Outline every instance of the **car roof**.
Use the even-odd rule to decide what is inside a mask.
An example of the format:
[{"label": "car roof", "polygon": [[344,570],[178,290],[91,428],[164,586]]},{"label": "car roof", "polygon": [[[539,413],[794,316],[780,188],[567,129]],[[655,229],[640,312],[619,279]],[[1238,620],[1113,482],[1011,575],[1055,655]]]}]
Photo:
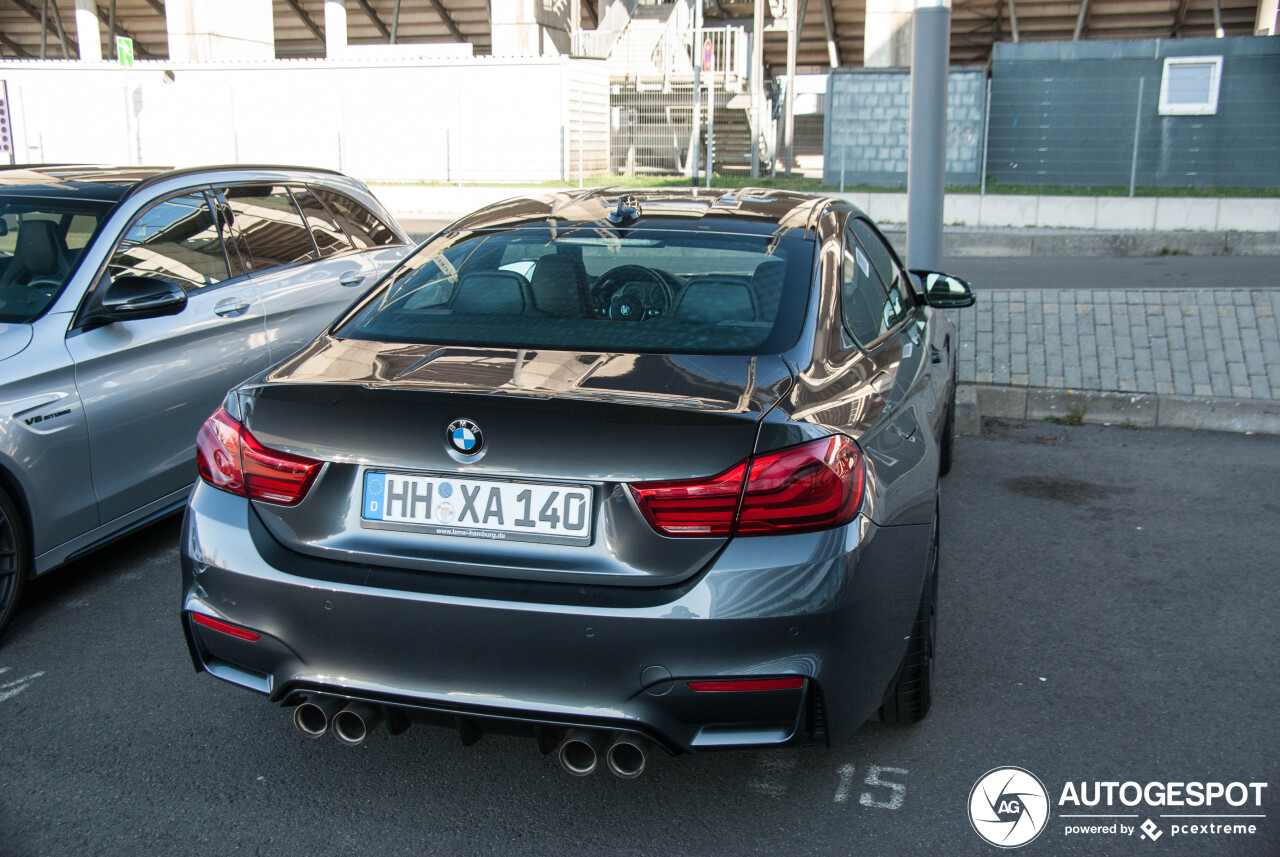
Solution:
[{"label": "car roof", "polygon": [[181,169],[153,166],[125,167],[66,164],[62,165],[22,165],[0,169],[0,198],[7,196],[36,196],[93,199],[109,202],[118,202],[144,186],[171,178],[226,171],[283,170],[296,171],[318,175],[342,175],[331,170],[303,167],[244,165],[212,166]]},{"label": "car roof", "polygon": [[[841,200],[791,191],[765,188],[714,189],[636,188],[609,187],[517,198],[494,204],[473,213],[452,224],[450,230],[465,231],[543,226],[554,220],[556,229],[575,225],[610,229],[659,228],[695,229],[716,232],[747,232],[782,235],[793,230],[811,231],[829,204],[846,204]],[[611,223],[608,216],[617,210],[619,200],[637,209],[639,216],[621,223]]]},{"label": "car roof", "polygon": [[34,165],[0,169],[0,196],[47,196],[87,198],[111,202],[119,201],[141,182],[169,171],[169,168],[151,167],[97,167],[78,165]]}]

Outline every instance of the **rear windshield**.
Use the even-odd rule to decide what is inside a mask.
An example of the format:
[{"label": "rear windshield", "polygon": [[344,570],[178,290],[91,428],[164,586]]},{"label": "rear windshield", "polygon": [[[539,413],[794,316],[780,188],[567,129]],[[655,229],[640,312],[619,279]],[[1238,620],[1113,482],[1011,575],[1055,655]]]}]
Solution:
[{"label": "rear windshield", "polygon": [[655,230],[621,231],[594,228],[530,229],[445,235],[421,248],[392,273],[386,284],[335,334],[341,338],[432,344],[594,351],[763,354],[783,352],[797,341],[812,277],[814,245],[807,240],[767,236]]},{"label": "rear windshield", "polygon": [[7,197],[0,200],[0,322],[30,322],[40,315],[57,298],[86,247],[111,208],[110,204],[91,200],[31,197]]}]

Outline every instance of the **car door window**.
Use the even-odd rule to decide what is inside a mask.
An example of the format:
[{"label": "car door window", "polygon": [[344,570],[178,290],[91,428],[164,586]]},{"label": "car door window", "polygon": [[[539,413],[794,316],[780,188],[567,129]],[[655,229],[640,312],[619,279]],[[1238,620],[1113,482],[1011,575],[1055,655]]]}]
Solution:
[{"label": "car door window", "polygon": [[402,243],[396,233],[365,207],[341,193],[313,185],[311,189],[337,219],[358,249],[395,245]]},{"label": "car door window", "polygon": [[353,249],[353,245],[342,228],[331,213],[310,190],[304,187],[291,187],[290,190],[296,202],[303,213],[321,258],[332,256]]},{"label": "car door window", "polygon": [[853,219],[849,225],[864,249],[884,288],[888,299],[884,308],[886,325],[891,328],[904,318],[912,305],[912,301],[908,293],[909,287],[904,275],[894,259],[892,253],[881,237],[869,223],[860,219]]},{"label": "car door window", "polygon": [[141,214],[127,230],[108,263],[109,276],[133,275],[159,277],[179,284],[188,292],[200,290],[228,279],[229,271],[220,236],[204,193],[199,191],[162,200]]},{"label": "car door window", "polygon": [[892,327],[890,304],[883,284],[867,253],[850,229],[845,231],[841,267],[841,305],[844,322],[849,331],[860,344],[867,346],[879,339]]},{"label": "car door window", "polygon": [[315,259],[318,253],[302,215],[286,187],[267,185],[230,186],[224,192],[234,227],[247,258],[245,262],[250,271],[255,272]]}]

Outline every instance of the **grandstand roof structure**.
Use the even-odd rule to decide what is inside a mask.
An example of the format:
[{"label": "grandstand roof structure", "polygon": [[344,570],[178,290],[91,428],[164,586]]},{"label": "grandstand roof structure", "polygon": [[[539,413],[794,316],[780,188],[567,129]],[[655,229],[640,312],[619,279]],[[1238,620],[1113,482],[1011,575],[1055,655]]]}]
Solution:
[{"label": "grandstand roof structure", "polygon": [[[952,0],[951,63],[984,63],[990,58],[995,42],[1171,38],[1254,35],[1260,0]],[[489,0],[345,0],[349,45],[401,44],[468,43],[476,55],[491,54],[493,43]],[[38,58],[42,55],[51,59],[79,59],[75,22],[76,0],[0,0],[0,58]],[[799,0],[802,17],[797,60],[804,71],[829,69],[833,58],[840,67],[862,66],[867,0]],[[116,34],[132,37],[138,59],[169,59],[164,0],[95,0],[105,57],[111,56],[108,22],[113,20]],[[324,0],[272,0],[276,58],[324,57]],[[739,0],[703,0],[708,20],[750,25],[753,3]],[[766,35],[766,61],[774,70],[785,66],[785,34],[775,30]],[[596,29],[601,11],[594,0],[581,0],[581,28]]]}]

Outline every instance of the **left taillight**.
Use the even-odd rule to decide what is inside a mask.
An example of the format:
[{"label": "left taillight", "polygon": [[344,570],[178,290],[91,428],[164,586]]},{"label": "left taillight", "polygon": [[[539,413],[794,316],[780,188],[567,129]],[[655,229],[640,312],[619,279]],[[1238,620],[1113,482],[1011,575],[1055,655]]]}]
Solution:
[{"label": "left taillight", "polygon": [[215,488],[252,499],[285,506],[297,505],[304,498],[314,481],[322,465],[320,461],[268,448],[260,443],[247,429],[221,407],[207,420],[198,433],[196,443],[198,471],[202,479]]}]

